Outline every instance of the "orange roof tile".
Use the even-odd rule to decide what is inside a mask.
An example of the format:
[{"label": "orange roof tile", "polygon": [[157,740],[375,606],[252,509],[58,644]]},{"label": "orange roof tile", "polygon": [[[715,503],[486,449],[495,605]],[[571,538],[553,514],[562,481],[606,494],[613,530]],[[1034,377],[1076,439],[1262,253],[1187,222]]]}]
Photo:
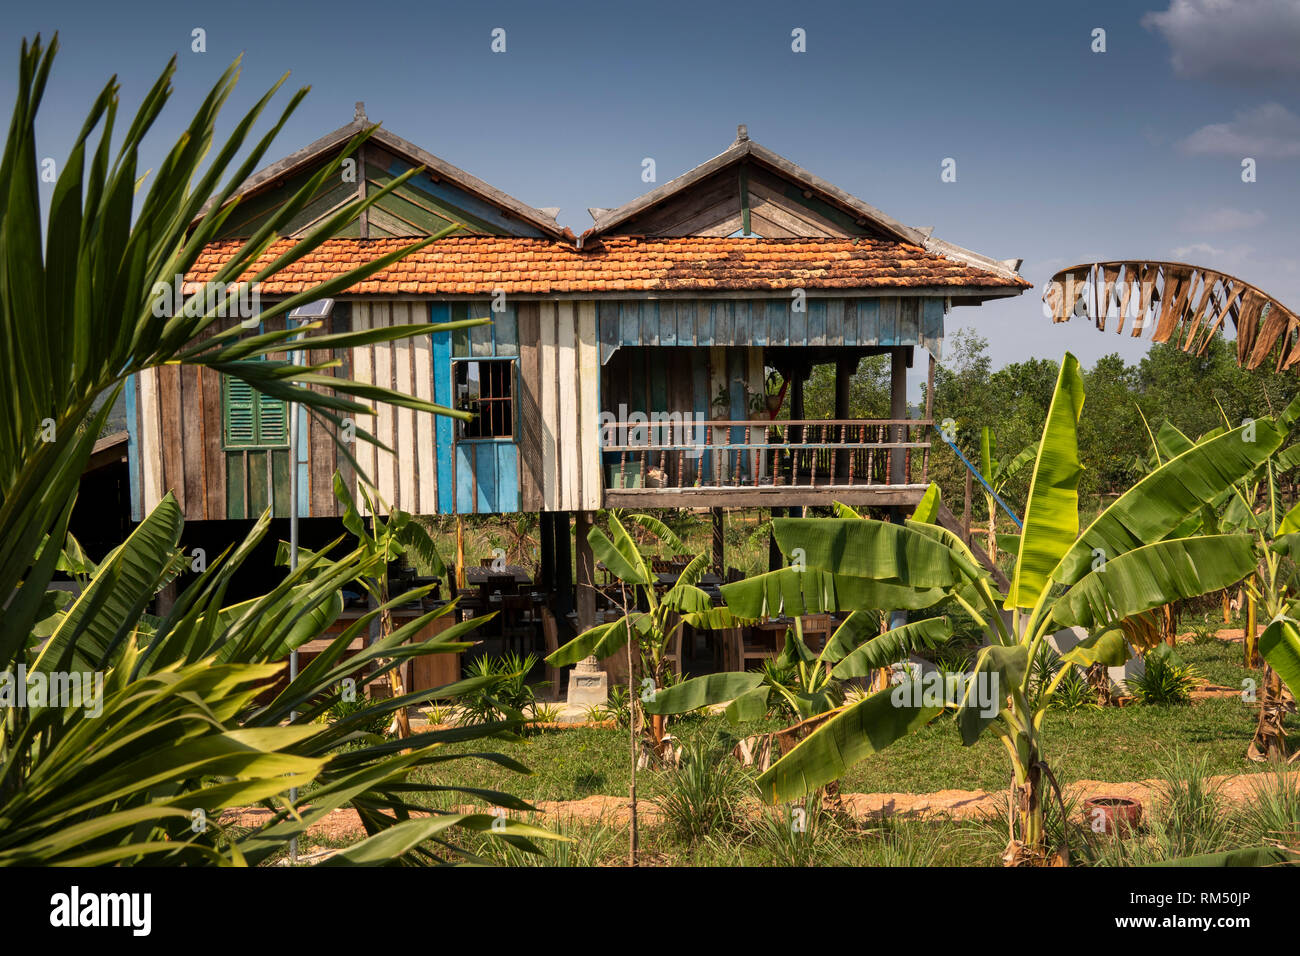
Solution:
[{"label": "orange roof tile", "polygon": [[[346,294],[361,295],[400,292],[419,295],[515,293],[592,292],[614,290],[634,292],[761,291],[800,288],[820,290],[845,289],[948,287],[1032,287],[1020,277],[1012,278],[900,242],[878,239],[649,238],[619,237],[582,250],[563,242],[526,238],[471,236],[446,238],[428,246],[349,288]],[[320,248],[261,283],[262,295],[290,294],[306,283],[322,282],[410,243],[407,239],[338,239],[327,240]],[[242,244],[235,239],[206,245],[186,282],[207,282]],[[290,247],[290,240],[280,240],[263,256],[259,268]]]}]

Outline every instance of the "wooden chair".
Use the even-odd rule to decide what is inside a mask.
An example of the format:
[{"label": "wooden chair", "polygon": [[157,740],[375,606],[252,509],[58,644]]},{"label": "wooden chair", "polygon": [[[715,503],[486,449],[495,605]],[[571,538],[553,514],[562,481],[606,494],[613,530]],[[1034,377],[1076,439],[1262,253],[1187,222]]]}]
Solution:
[{"label": "wooden chair", "polygon": [[502,595],[501,608],[501,633],[507,649],[512,649],[516,641],[519,645],[518,650],[521,655],[527,652],[527,646],[535,641],[538,622],[533,615],[533,604],[529,596],[515,595]]},{"label": "wooden chair", "polygon": [[739,650],[739,670],[746,671],[750,662],[772,659],[779,655],[783,645],[785,628],[781,626],[765,625],[757,625],[743,630]]},{"label": "wooden chair", "polygon": [[802,616],[801,621],[802,636],[809,648],[815,651],[820,651],[828,641],[835,628],[831,614],[811,614]]}]

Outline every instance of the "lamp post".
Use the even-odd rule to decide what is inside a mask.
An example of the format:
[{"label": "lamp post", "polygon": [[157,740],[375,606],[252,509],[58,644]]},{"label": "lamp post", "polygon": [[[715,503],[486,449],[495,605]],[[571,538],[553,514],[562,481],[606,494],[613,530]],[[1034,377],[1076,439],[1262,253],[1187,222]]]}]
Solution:
[{"label": "lamp post", "polygon": [[[289,516],[290,538],[289,561],[290,575],[298,567],[299,533],[298,515],[299,505],[298,487],[299,429],[299,403],[291,402],[288,407],[289,429],[290,484],[289,491]],[[331,314],[334,303],[333,299],[321,299],[290,311],[287,321],[291,323],[327,318]],[[289,665],[289,683],[297,679],[299,660],[297,647],[291,649]],[[290,864],[296,865],[298,858],[298,840],[295,836],[290,842]],[[302,353],[299,349],[291,353],[290,360],[293,365],[300,365]],[[298,795],[297,788],[290,788],[290,803],[296,803]],[[298,716],[295,709],[290,714],[291,723]]]}]

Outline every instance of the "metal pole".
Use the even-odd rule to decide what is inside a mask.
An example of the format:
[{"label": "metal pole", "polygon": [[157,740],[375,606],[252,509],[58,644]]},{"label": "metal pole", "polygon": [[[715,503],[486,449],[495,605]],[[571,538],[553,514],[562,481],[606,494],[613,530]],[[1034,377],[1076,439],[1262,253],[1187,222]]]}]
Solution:
[{"label": "metal pole", "polygon": [[[289,514],[290,536],[289,565],[291,575],[298,566],[299,535],[298,520],[298,493],[297,470],[299,437],[298,418],[298,404],[292,401],[289,405],[289,449],[290,463]],[[299,660],[297,647],[290,652],[289,671],[289,679],[290,683],[297,679]],[[295,836],[290,842],[290,865],[296,864],[298,860],[298,841]],[[301,352],[297,351],[291,353],[291,363],[298,366]],[[296,804],[298,793],[297,788],[290,788],[290,802]],[[291,724],[298,717],[296,710],[291,710],[290,717]]]}]

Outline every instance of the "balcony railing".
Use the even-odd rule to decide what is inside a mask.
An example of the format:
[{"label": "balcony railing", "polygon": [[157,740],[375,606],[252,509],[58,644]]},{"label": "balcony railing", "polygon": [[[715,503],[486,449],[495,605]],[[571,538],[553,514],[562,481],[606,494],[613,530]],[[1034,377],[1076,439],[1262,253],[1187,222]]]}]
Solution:
[{"label": "balcony railing", "polygon": [[655,489],[789,487],[795,489],[926,484],[931,444],[927,438],[932,421],[910,419],[860,420],[695,421],[687,420],[602,424],[601,439],[606,490]]}]

